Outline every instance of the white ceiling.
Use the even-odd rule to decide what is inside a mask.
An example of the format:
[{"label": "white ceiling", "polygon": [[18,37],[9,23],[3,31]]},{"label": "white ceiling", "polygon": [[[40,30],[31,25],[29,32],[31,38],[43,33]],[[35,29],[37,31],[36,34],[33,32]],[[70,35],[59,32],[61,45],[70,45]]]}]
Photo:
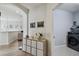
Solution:
[{"label": "white ceiling", "polygon": [[47,4],[45,3],[22,3],[20,4],[28,8],[29,9],[33,8],[38,7],[41,5]]},{"label": "white ceiling", "polygon": [[[44,5],[46,5],[46,3],[19,3],[26,8],[31,9]],[[0,3],[0,8],[3,7],[8,8],[13,11],[14,9],[14,11],[17,10],[18,13],[18,10],[16,9],[20,9],[16,7],[18,6],[15,5],[15,2],[14,4],[12,3],[13,4],[9,3]]]},{"label": "white ceiling", "polygon": [[79,3],[65,3],[61,4],[58,8],[59,9],[65,10],[70,12],[74,12],[72,13],[77,12],[79,11]]},{"label": "white ceiling", "polygon": [[0,3],[0,12],[6,12],[4,11],[9,12],[11,12],[9,13],[20,15],[18,16],[23,17],[21,16],[25,14],[24,13],[23,10],[18,7],[15,5],[8,3]]},{"label": "white ceiling", "polygon": [[[12,3],[0,3],[0,8],[1,11],[2,9],[1,8],[6,9],[8,11],[10,11],[14,13],[19,14],[21,15],[22,11],[19,7],[18,8],[14,2],[14,4]],[[43,5],[46,5],[46,3],[19,3],[26,8],[31,9],[39,7]]]}]

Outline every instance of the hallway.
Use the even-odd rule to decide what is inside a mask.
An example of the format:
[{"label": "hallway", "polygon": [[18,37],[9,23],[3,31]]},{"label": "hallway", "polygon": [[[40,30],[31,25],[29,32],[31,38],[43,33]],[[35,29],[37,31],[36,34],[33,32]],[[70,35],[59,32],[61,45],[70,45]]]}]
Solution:
[{"label": "hallway", "polygon": [[[31,55],[27,53],[20,50],[19,51],[18,45],[18,41],[16,41],[10,44],[11,45],[4,46],[0,46],[0,56],[29,56]],[[20,41],[20,43],[21,43],[21,42]]]}]

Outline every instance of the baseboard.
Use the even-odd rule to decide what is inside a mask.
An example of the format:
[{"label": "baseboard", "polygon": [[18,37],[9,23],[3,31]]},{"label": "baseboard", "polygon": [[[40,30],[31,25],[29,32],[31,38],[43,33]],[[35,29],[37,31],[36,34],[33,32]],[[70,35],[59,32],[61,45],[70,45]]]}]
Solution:
[{"label": "baseboard", "polygon": [[65,43],[64,45],[59,45],[54,47],[62,47],[67,45]]},{"label": "baseboard", "polygon": [[15,41],[11,41],[7,44],[11,44],[15,42],[16,41],[18,40],[13,40]]}]

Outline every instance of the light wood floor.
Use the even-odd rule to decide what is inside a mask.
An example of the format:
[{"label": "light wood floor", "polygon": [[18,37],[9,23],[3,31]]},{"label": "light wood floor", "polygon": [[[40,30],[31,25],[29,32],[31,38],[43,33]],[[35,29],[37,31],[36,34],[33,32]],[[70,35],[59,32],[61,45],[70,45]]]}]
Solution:
[{"label": "light wood floor", "polygon": [[[16,41],[8,45],[2,46],[0,46],[0,56],[32,56],[28,53],[24,52],[21,50],[20,51],[18,45],[19,47],[18,42],[19,41]],[[20,41],[20,43],[21,43],[21,42]]]}]

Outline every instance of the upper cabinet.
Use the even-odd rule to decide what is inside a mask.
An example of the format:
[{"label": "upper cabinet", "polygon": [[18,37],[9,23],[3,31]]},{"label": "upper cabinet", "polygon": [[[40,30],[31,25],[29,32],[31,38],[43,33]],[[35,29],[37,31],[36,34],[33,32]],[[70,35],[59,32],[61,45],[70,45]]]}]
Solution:
[{"label": "upper cabinet", "polygon": [[22,24],[23,26],[22,21],[23,21],[21,16],[19,14],[12,12],[14,11],[5,10],[1,10],[1,11],[0,15],[1,13],[0,20],[0,32],[15,31],[22,31],[23,30],[22,27],[23,27]]}]

